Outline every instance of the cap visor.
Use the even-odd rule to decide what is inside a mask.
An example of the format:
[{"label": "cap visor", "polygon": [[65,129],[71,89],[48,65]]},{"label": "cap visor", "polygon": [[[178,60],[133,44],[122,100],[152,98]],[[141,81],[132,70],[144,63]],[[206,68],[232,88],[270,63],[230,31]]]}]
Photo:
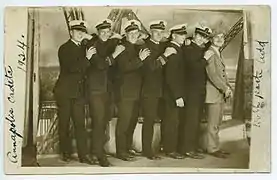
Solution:
[{"label": "cap visor", "polygon": [[76,30],[84,32],[87,32],[87,29],[86,28],[78,27],[73,27],[75,28],[71,28],[71,30]]}]

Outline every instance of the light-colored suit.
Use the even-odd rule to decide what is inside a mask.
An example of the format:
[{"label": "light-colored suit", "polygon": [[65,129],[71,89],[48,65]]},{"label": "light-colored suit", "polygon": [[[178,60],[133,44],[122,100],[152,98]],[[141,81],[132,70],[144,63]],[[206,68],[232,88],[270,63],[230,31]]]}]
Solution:
[{"label": "light-colored suit", "polygon": [[206,70],[208,78],[206,86],[206,98],[205,102],[208,103],[217,103],[224,102],[224,93],[228,88],[230,86],[228,82],[227,76],[225,70],[225,65],[222,58],[220,54],[217,50],[212,47],[210,47],[208,51],[213,51],[214,55],[213,55],[207,60],[208,64],[206,67]]},{"label": "light-colored suit", "polygon": [[227,77],[225,70],[225,65],[221,56],[220,52],[212,46],[211,46],[208,51],[212,51],[214,53],[207,61],[206,71],[208,78],[206,86],[206,116],[208,124],[207,125],[207,130],[204,137],[205,141],[205,147],[209,153],[211,153],[219,150],[219,127],[221,123],[223,116],[224,94],[230,85],[229,85]]}]

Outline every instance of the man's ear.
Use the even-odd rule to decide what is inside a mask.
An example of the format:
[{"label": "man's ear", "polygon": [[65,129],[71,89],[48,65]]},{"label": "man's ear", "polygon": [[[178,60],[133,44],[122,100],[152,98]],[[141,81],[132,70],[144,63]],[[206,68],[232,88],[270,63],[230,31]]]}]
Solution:
[{"label": "man's ear", "polygon": [[71,30],[69,31],[71,36],[73,36],[73,30]]},{"label": "man's ear", "polygon": [[171,34],[172,41],[174,39],[176,39],[176,34]]},{"label": "man's ear", "polygon": [[187,38],[185,40],[185,45],[187,46],[191,44],[191,39]]}]

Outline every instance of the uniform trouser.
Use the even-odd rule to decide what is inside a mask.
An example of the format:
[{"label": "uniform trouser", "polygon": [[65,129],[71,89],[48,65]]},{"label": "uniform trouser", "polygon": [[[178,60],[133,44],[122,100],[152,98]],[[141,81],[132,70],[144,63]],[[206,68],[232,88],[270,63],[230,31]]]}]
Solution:
[{"label": "uniform trouser", "polygon": [[154,127],[155,119],[157,118],[157,114],[159,98],[155,97],[151,98],[144,98],[142,102],[143,108],[143,113],[144,119],[142,129],[142,150],[144,155],[149,156],[153,155],[152,144],[153,139]]},{"label": "uniform trouser", "polygon": [[163,137],[163,143],[164,151],[165,153],[169,153],[176,152],[177,150],[178,138],[179,130],[180,116],[179,118],[181,108],[177,107],[173,102],[166,102],[165,107],[165,117],[163,121],[163,132],[164,130]]},{"label": "uniform trouser", "polygon": [[138,121],[138,117],[139,109],[138,102],[137,100],[127,99],[121,99],[119,103],[118,115],[118,119],[116,127],[116,153],[119,154],[126,153],[131,148],[133,141],[133,135]]},{"label": "uniform trouser", "polygon": [[161,98],[160,97],[158,104],[158,116],[161,121],[160,127],[161,139],[160,143],[161,147],[163,147],[163,143],[164,131],[164,125],[163,121],[164,123],[165,113],[165,99]]},{"label": "uniform trouser", "polygon": [[79,158],[83,158],[87,153],[87,135],[85,127],[85,102],[83,98],[64,98],[58,97],[57,99],[58,111],[58,117],[59,119],[58,124],[60,148],[60,152],[62,153],[71,154],[72,152],[72,145],[70,135],[70,118],[71,118],[73,122],[75,135],[77,143],[77,147],[78,155]]},{"label": "uniform trouser", "polygon": [[182,132],[182,136],[183,137],[179,136],[180,144],[181,148],[180,146],[179,150],[182,154],[183,153],[194,151],[195,151],[199,148],[200,134],[200,125],[201,119],[203,116],[204,105],[205,95],[204,93],[197,93],[193,94],[189,95],[191,96],[187,96],[187,100],[184,109],[182,109],[182,118],[184,121],[180,127],[180,131]]},{"label": "uniform trouser", "polygon": [[207,151],[210,153],[218,151],[220,149],[219,146],[220,142],[219,141],[219,127],[222,121],[223,115],[223,103],[207,103],[206,106],[206,113],[207,123],[207,127],[204,139],[205,139],[205,143]]},{"label": "uniform trouser", "polygon": [[106,129],[110,116],[109,101],[109,97],[108,93],[94,94],[91,93],[89,99],[89,107],[90,113],[92,120],[92,146],[93,154],[100,158],[104,156],[104,147],[106,140]]}]

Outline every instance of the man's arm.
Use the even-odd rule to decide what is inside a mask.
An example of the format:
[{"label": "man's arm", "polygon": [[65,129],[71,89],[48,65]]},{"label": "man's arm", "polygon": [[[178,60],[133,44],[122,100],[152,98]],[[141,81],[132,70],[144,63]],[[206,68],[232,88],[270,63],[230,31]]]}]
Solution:
[{"label": "man's arm", "polygon": [[173,47],[167,47],[163,53],[158,56],[158,58],[153,59],[149,60],[149,65],[148,65],[151,70],[154,71],[155,69],[162,68],[168,61],[169,60],[168,57],[172,55],[177,53],[177,50]]},{"label": "man's arm", "polygon": [[184,90],[182,84],[184,82],[180,81],[180,79],[182,74],[183,73],[179,71],[180,69],[177,57],[176,55],[172,55],[167,58],[169,59],[165,68],[166,76],[166,83],[169,87],[169,88],[173,95],[175,100],[179,99],[180,98],[184,97]]},{"label": "man's arm", "polygon": [[218,89],[223,93],[225,93],[227,90],[228,89],[228,85],[224,78],[220,77],[222,76],[217,72],[216,64],[215,66],[216,57],[217,56],[213,55],[207,60],[207,64],[206,69],[208,78],[217,89]]},{"label": "man's arm", "polygon": [[128,53],[127,54],[126,50],[124,51],[116,57],[116,60],[118,64],[118,68],[123,72],[127,72],[135,70],[141,67],[143,64],[142,60],[138,57],[138,54],[134,54],[130,57]]},{"label": "man's arm", "polygon": [[107,69],[109,67],[110,63],[111,60],[107,58],[110,58],[107,56],[108,57],[104,57],[98,56],[100,55],[96,53],[96,54],[93,55],[89,61],[90,61],[91,65],[96,67],[97,69],[102,70]]}]

